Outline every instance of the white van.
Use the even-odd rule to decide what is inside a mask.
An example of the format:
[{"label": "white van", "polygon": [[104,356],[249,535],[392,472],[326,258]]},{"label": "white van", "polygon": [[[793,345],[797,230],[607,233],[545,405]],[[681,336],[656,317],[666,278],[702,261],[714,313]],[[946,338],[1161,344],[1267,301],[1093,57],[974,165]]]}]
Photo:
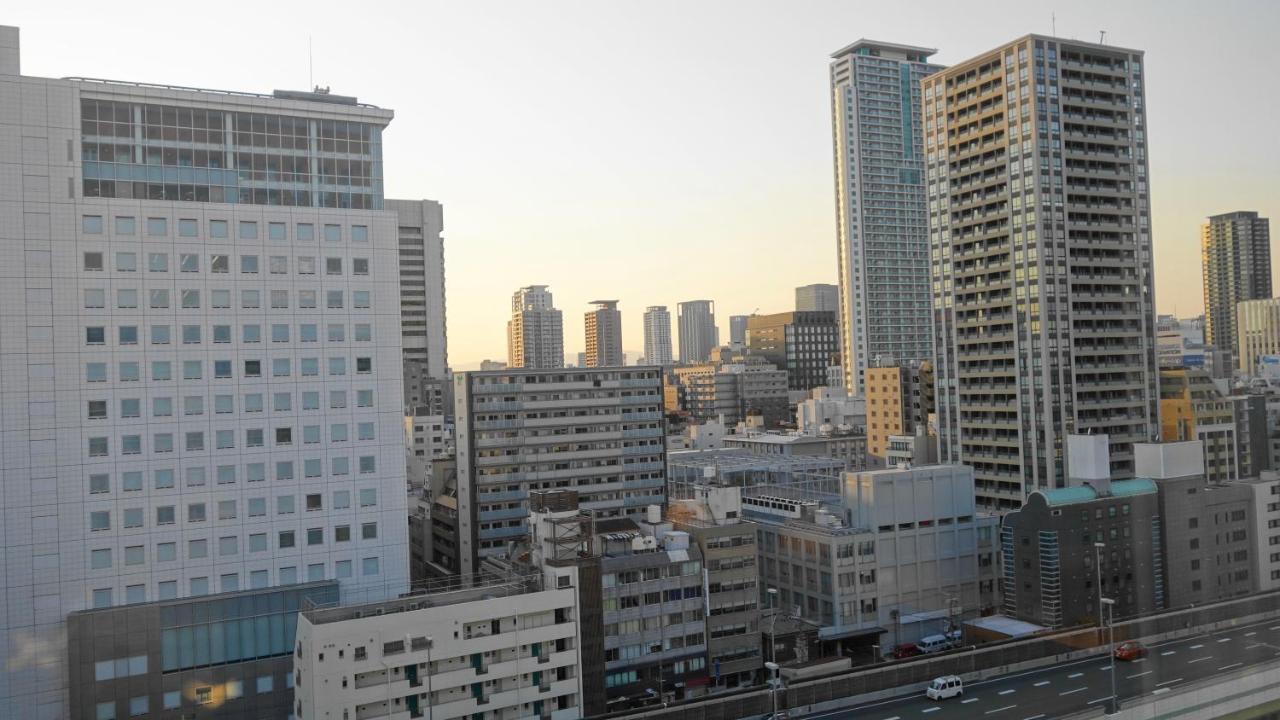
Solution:
[{"label": "white van", "polygon": [[926,696],[931,700],[940,700],[950,698],[959,695],[963,695],[963,683],[960,677],[952,675],[935,678],[928,687],[926,691]]},{"label": "white van", "polygon": [[933,653],[949,649],[953,646],[951,639],[944,635],[939,634],[924,637],[916,643],[922,652],[926,654]]}]

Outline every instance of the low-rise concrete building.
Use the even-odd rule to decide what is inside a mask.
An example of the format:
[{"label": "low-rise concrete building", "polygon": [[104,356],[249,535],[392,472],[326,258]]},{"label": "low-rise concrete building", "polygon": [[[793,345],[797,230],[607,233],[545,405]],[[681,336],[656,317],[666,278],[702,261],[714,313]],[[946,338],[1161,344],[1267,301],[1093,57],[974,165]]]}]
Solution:
[{"label": "low-rise concrete building", "polygon": [[700,422],[713,419],[721,419],[728,425],[734,425],[754,412],[763,415],[766,425],[775,426],[787,420],[789,413],[787,372],[770,363],[764,358],[741,350],[733,351],[727,347],[714,350],[709,362],[673,368],[671,376],[679,387],[678,395],[680,408],[689,413],[691,418]]},{"label": "low-rise concrete building", "polygon": [[867,468],[867,438],[860,434],[851,433],[847,434],[806,435],[798,433],[766,432],[751,432],[724,437],[725,448],[740,448],[756,455],[804,456],[809,457],[827,457],[845,460],[847,470],[861,470]]},{"label": "low-rise concrete building", "polygon": [[548,567],[541,573],[503,577],[465,576],[439,582],[400,599],[372,604],[317,609],[299,613],[293,672],[296,716],[304,720],[359,720],[388,717],[397,720],[430,716],[434,719],[532,717],[568,720],[584,717],[575,568]]},{"label": "low-rise concrete building", "polygon": [[849,397],[841,387],[829,386],[812,390],[809,398],[797,404],[796,413],[796,427],[799,432],[810,435],[816,435],[826,432],[844,433],[859,432],[864,433],[867,420],[866,402],[863,397]]},{"label": "low-rise concrete building", "polygon": [[781,609],[820,624],[819,639],[849,646],[878,646],[883,654],[896,645],[955,628],[963,617],[988,613],[995,608],[995,540],[997,518],[975,513],[972,470],[964,466],[938,465],[906,469],[888,469],[844,474],[839,492],[834,495],[776,486],[751,488],[743,496],[744,515],[758,524],[761,583],[778,590]]}]

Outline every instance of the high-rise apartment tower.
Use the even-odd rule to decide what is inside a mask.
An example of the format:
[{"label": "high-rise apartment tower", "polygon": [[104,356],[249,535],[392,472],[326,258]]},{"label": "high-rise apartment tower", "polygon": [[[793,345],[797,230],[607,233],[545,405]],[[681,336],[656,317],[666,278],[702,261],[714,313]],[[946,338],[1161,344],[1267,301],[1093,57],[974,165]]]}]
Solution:
[{"label": "high-rise apartment tower", "polygon": [[545,285],[534,285],[521,288],[512,295],[512,316],[508,323],[508,366],[514,368],[558,368],[564,365],[562,312],[554,307],[552,295]]},{"label": "high-rise apartment tower", "polygon": [[678,322],[680,363],[687,364],[706,362],[709,358],[713,349],[719,345],[718,330],[715,320],[715,309],[714,302],[709,300],[694,300],[678,304]]},{"label": "high-rise apartment tower", "polygon": [[862,371],[878,356],[890,356],[903,363],[931,358],[929,247],[920,96],[920,81],[941,68],[927,61],[934,49],[860,40],[833,54],[830,69],[838,241],[840,301],[839,318],[842,329],[841,355],[846,387],[852,395],[862,392]]},{"label": "high-rise apartment tower", "polygon": [[1029,35],[925,78],[923,85],[934,292],[936,398],[942,459],[973,466],[980,505],[987,510],[1017,509],[1030,491],[1064,486],[1066,478],[1065,444],[1068,434],[1109,435],[1111,470],[1116,479],[1133,476],[1133,443],[1148,441],[1159,433],[1144,81],[1142,51]]},{"label": "high-rise apartment tower", "polygon": [[[1205,342],[1219,349],[1232,350],[1239,341],[1237,326],[1237,303],[1272,298],[1272,283],[1269,230],[1269,220],[1251,211],[1238,211],[1209,217],[1201,227],[1202,274],[1205,311]],[[1236,357],[1237,368],[1250,369],[1245,358]]]},{"label": "high-rise apartment tower", "polygon": [[618,300],[597,300],[592,303],[596,308],[585,314],[586,367],[616,367],[625,365],[625,357],[622,347],[621,314],[617,308]]},{"label": "high-rise apartment tower", "polygon": [[644,348],[645,362],[650,365],[663,366],[672,365],[673,357],[671,335],[671,319],[670,314],[666,306],[648,306],[644,314]]}]

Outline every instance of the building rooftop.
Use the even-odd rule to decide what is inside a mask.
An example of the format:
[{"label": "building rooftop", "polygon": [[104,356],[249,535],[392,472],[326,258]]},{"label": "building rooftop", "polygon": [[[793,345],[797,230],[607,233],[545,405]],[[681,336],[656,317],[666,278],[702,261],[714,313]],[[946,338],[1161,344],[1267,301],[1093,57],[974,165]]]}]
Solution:
[{"label": "building rooftop", "polygon": [[311,623],[317,625],[381,615],[419,610],[501,597],[525,594],[542,590],[542,576],[538,573],[497,576],[486,573],[478,573],[472,576],[451,576],[425,582],[413,588],[408,594],[394,600],[372,603],[354,604],[335,607],[320,607],[300,613]]},{"label": "building rooftop", "polygon": [[[1059,506],[1094,501],[1101,497],[1095,489],[1089,486],[1078,486],[1036,491],[1044,497],[1049,506]],[[1112,481],[1110,497],[1124,497],[1157,493],[1157,487],[1152,480],[1144,478],[1139,479]]]},{"label": "building rooftop", "polygon": [[858,49],[889,50],[896,52],[916,54],[926,57],[936,54],[938,49],[878,41],[862,38],[832,53],[830,57],[837,58],[851,53]]}]

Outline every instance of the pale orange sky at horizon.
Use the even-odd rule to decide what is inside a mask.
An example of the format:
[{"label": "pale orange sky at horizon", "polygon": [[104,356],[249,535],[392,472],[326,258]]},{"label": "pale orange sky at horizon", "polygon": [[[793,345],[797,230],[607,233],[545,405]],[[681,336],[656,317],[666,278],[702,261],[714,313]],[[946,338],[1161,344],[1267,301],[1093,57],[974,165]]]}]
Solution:
[{"label": "pale orange sky at horizon", "polygon": [[1205,216],[1240,209],[1280,217],[1280,140],[1272,127],[1279,110],[1272,70],[1280,64],[1280,2],[1240,1],[1207,5],[1195,2],[1001,2],[966,4],[924,0],[908,4],[877,2],[554,2],[385,3],[380,5],[257,3],[199,15],[199,27],[168,3],[136,2],[123,23],[117,7],[85,2],[8,8],[3,22],[21,27],[23,73],[44,76],[88,76],[258,92],[307,88],[309,37],[315,83],[397,112],[384,138],[386,197],[430,198],[444,203],[449,360],[454,369],[474,369],[483,358],[505,360],[505,332],[511,293],[521,285],[548,284],[565,316],[565,354],[572,356],[584,347],[582,318],[591,299],[620,299],[626,350],[642,350],[641,316],[647,305],[667,305],[674,319],[680,300],[715,299],[722,338],[728,339],[728,315],[790,310],[795,285],[837,281],[827,66],[829,53],[861,37],[939,48],[935,61],[950,65],[1029,32],[1050,33],[1055,6],[1057,35],[1094,41],[1106,29],[1106,43],[1145,50],[1158,312],[1196,315],[1202,307],[1198,234]]}]

